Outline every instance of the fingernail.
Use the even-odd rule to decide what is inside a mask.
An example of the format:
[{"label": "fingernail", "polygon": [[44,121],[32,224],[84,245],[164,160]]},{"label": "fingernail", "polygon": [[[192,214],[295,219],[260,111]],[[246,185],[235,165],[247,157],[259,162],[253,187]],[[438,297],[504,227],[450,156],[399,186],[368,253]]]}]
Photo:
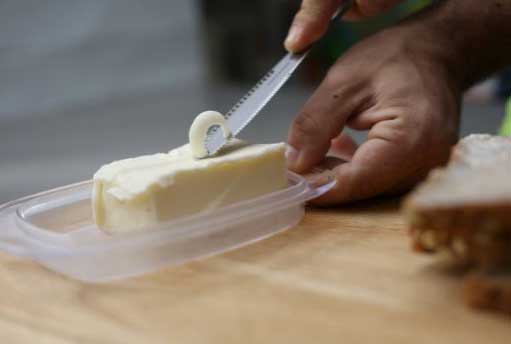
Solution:
[{"label": "fingernail", "polygon": [[308,176],[306,176],[307,181],[314,187],[318,187],[322,186],[331,182],[335,179],[335,172],[331,170],[326,170],[322,172],[317,174],[313,174]]},{"label": "fingernail", "polygon": [[299,154],[298,150],[293,147],[289,145],[287,145],[285,156],[287,163],[288,166],[290,166],[294,165],[298,158]]},{"label": "fingernail", "polygon": [[298,41],[300,32],[299,33],[299,28],[295,26],[292,26],[289,32],[284,44],[285,46],[288,50],[292,48],[297,42]]}]

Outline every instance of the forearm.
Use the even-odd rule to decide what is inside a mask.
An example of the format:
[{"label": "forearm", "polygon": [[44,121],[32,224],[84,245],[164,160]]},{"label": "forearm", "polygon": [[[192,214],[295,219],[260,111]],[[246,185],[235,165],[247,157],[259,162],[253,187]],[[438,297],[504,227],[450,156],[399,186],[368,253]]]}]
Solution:
[{"label": "forearm", "polygon": [[460,91],[464,90],[474,83],[511,64],[511,0],[445,0],[415,17],[401,24],[417,36],[409,38],[419,40],[418,45],[422,47],[430,56],[443,64],[448,74],[457,85]]}]

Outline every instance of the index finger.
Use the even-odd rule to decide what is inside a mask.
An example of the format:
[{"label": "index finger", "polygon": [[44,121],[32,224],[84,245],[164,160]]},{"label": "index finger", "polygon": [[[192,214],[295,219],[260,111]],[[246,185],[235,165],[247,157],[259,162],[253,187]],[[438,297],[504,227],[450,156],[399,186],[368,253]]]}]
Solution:
[{"label": "index finger", "polygon": [[395,6],[400,3],[405,1],[403,0],[356,0],[355,5],[347,14],[345,17],[345,19],[354,21],[361,20],[373,17],[379,15]]},{"label": "index finger", "polygon": [[295,16],[287,37],[285,43],[286,49],[291,52],[299,52],[305,49],[315,41],[322,37],[327,30],[332,16],[342,2],[344,0],[303,0],[299,11]]}]

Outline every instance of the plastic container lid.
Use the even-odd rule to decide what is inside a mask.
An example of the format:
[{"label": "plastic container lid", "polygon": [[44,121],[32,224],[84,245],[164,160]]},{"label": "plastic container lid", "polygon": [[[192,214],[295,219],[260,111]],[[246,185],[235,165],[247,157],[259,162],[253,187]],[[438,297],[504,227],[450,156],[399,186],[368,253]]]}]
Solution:
[{"label": "plastic container lid", "polygon": [[203,212],[160,224],[150,230],[123,234],[108,234],[101,231],[95,226],[92,218],[91,201],[92,180],[51,190],[4,204],[0,208],[0,249],[17,256],[30,258],[51,269],[77,279],[90,282],[103,282],[138,275],[167,266],[180,264],[237,248],[258,241],[295,226],[303,218],[305,202],[326,192],[334,186],[335,180],[316,188],[303,177],[289,172],[288,177],[290,184],[289,188],[207,212]]}]

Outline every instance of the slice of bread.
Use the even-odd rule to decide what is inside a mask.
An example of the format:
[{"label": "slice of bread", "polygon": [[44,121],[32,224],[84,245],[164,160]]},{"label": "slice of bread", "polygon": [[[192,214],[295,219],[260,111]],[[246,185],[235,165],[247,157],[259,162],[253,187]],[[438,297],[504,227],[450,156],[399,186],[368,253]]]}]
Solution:
[{"label": "slice of bread", "polygon": [[511,137],[498,136],[494,136],[486,134],[472,134],[462,139],[454,148],[451,155],[450,165],[462,166],[474,168],[489,166],[492,166],[496,164],[511,164]]},{"label": "slice of bread", "polygon": [[511,270],[504,270],[506,271],[488,272],[477,272],[471,273],[465,281],[464,290],[464,298],[469,305],[476,308],[485,309],[495,309],[511,315]]},{"label": "slice of bread", "polygon": [[[451,158],[447,166],[432,171],[426,180],[413,191],[405,200],[403,210],[412,235],[413,245],[416,250],[424,252],[434,252],[438,250],[449,250],[456,258],[472,264],[483,272],[503,268],[511,267],[511,138],[486,135],[470,135],[459,142],[452,151]],[[508,295],[511,290],[511,283],[491,283],[482,283],[486,275],[481,273],[478,278],[468,280],[467,285],[468,295],[487,295],[483,293],[479,294],[475,291],[480,285],[482,290],[492,289],[493,295],[496,288],[502,288],[502,295]],[[469,303],[476,306],[485,302],[473,302],[474,298],[468,298]]]},{"label": "slice of bread", "polygon": [[465,168],[450,167],[446,169],[436,171],[405,201],[404,210],[406,218],[412,233],[415,248],[421,251],[434,251],[444,248],[453,252],[455,256],[483,267],[492,267],[505,264],[511,264],[511,170],[487,168],[474,170]]}]

